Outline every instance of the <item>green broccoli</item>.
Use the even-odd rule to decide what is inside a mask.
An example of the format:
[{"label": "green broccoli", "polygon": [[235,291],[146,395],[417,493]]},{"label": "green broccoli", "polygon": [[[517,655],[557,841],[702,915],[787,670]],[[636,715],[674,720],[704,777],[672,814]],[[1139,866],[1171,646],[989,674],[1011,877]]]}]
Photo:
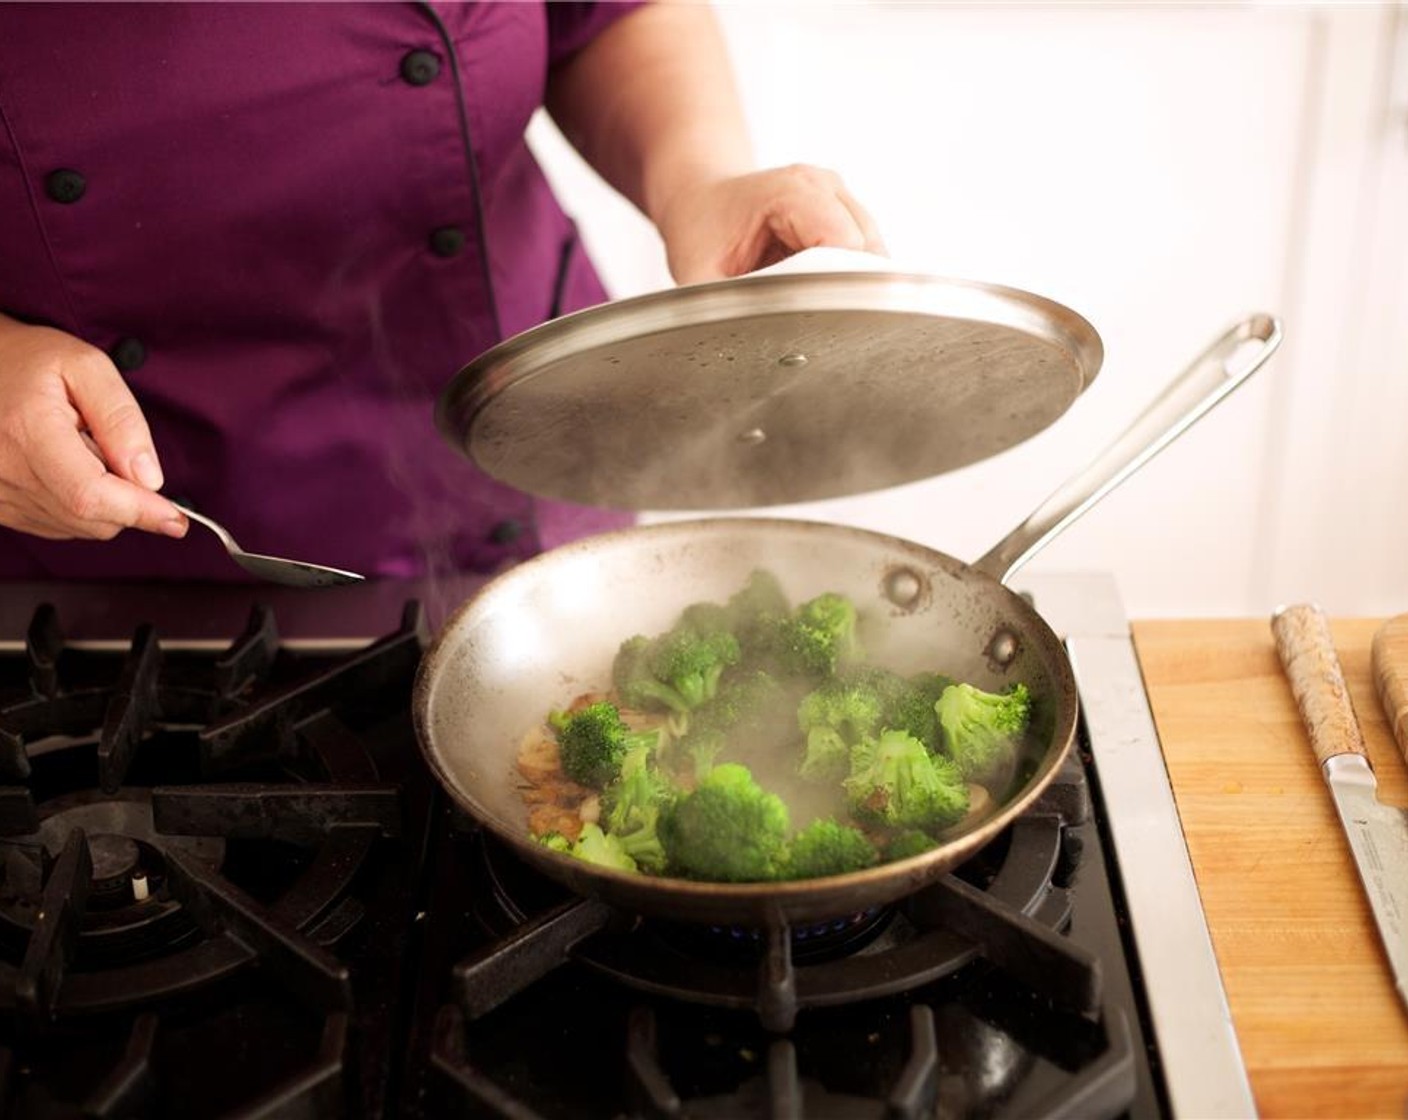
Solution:
[{"label": "green broccoli", "polygon": [[597,865],[618,870],[634,872],[639,871],[636,862],[627,852],[620,839],[605,833],[596,823],[586,823],[572,849],[572,857]]},{"label": "green broccoli", "polygon": [[840,824],[829,818],[819,818],[797,834],[791,842],[786,875],[792,879],[815,878],[855,871],[874,865],[879,859],[878,853],[864,833],[853,827]]},{"label": "green broccoli", "polygon": [[1030,699],[1027,687],[1020,682],[1004,693],[987,692],[965,683],[947,686],[936,704],[936,714],[941,727],[944,750],[965,780],[986,785],[1009,773],[1014,762],[1017,744],[1030,719]]},{"label": "green broccoli", "polygon": [[618,840],[622,848],[643,870],[658,873],[665,869],[665,852],[658,836],[658,824],[662,811],[668,810],[678,792],[675,787],[661,777],[651,764],[652,751],[637,747],[627,753],[622,763],[620,777],[605,789],[601,800],[602,821],[608,834]]},{"label": "green broccoli", "polygon": [[878,666],[866,664],[857,664],[844,667],[837,677],[850,685],[864,689],[874,695],[882,707],[881,727],[888,727],[896,709],[913,690],[910,682],[894,671]]},{"label": "green broccoli", "polygon": [[704,730],[689,734],[680,740],[675,755],[675,764],[677,771],[683,767],[696,787],[712,770],[727,746],[727,737],[721,732],[714,730]]},{"label": "green broccoli", "polygon": [[902,730],[923,742],[932,754],[940,749],[941,741],[939,724],[935,706],[945,689],[954,683],[951,678],[933,672],[924,672],[913,675],[905,681],[901,690],[890,700],[884,719],[884,726],[891,729]]},{"label": "green broccoli", "polygon": [[840,780],[849,770],[851,749],[877,730],[883,713],[883,704],[879,694],[864,682],[831,679],[802,698],[797,710],[797,724],[806,737],[806,751],[798,771],[803,777],[821,780]]},{"label": "green broccoli", "polygon": [[961,819],[968,808],[968,789],[957,767],[946,758],[930,756],[921,741],[902,731],[886,730],[877,739],[867,740],[852,750],[852,773],[844,782],[854,815],[864,822],[891,828],[941,829]]},{"label": "green broccoli", "polygon": [[652,640],[643,634],[637,634],[622,642],[613,661],[612,670],[613,684],[624,706],[640,710],[666,706],[663,699],[657,701],[652,693],[662,686],[652,677],[649,663]]},{"label": "green broccoli", "polygon": [[692,718],[698,726],[757,742],[792,733],[791,716],[795,701],[789,691],[771,675],[760,669],[734,671],[723,678],[713,699],[695,711]]},{"label": "green broccoli", "polygon": [[889,840],[884,852],[886,861],[896,861],[921,854],[938,846],[938,842],[928,834],[918,829],[910,829],[897,834]]},{"label": "green broccoli", "polygon": [[739,639],[743,664],[754,664],[769,656],[773,643],[773,635],[778,624],[790,617],[792,609],[790,602],[773,574],[763,569],[756,569],[751,573],[747,584],[729,599],[726,608],[730,621],[730,630]]},{"label": "green broccoli", "polygon": [[659,830],[672,870],[691,878],[715,881],[760,881],[776,879],[785,869],[790,821],[787,807],[779,797],[760,788],[745,765],[726,763],[714,766],[694,791],[681,797],[661,819]]},{"label": "green broccoli", "polygon": [[583,825],[578,840],[574,843],[558,832],[549,832],[537,838],[538,842],[551,850],[602,866],[630,872],[638,871],[637,864],[626,851],[618,838],[605,834],[597,824],[589,823]]},{"label": "green broccoli", "polygon": [[735,624],[766,615],[787,614],[791,612],[791,605],[776,576],[766,569],[755,569],[750,573],[747,584],[728,599],[727,608]]},{"label": "green broccoli", "polygon": [[613,683],[625,706],[637,709],[667,709],[676,713],[689,712],[713,696],[724,669],[738,661],[740,654],[738,640],[726,631],[702,632],[682,621],[669,631],[653,639],[638,635],[621,644],[613,665]]},{"label": "green broccoli", "polygon": [[835,675],[838,669],[859,658],[861,650],[856,631],[857,613],[854,603],[838,593],[826,592],[802,604],[793,615],[778,624],[774,637],[777,659],[785,672],[818,678]]},{"label": "green broccoli", "polygon": [[713,698],[691,712],[688,730],[680,737],[671,753],[675,769],[691,766],[700,778],[730,742],[761,750],[783,745],[794,733],[790,714],[795,704],[790,694],[771,676],[764,671],[734,668],[724,675]]},{"label": "green broccoli", "polygon": [[607,701],[600,701],[573,712],[554,711],[548,720],[557,735],[563,772],[578,783],[600,789],[617,777],[625,754],[633,748],[653,749],[658,745],[660,733],[656,730],[635,733],[623,722],[616,706]]}]

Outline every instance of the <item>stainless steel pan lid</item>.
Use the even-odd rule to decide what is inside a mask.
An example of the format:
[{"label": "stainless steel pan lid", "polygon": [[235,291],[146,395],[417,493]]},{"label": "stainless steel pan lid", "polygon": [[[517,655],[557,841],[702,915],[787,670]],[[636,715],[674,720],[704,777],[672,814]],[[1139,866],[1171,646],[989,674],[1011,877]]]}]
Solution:
[{"label": "stainless steel pan lid", "polygon": [[691,510],[736,509],[850,495],[927,478],[993,455],[1044,429],[1065,412],[1096,375],[1104,353],[1098,334],[1079,314],[1042,297],[1002,286],[887,271],[832,271],[797,274],[763,274],[658,292],[577,312],[508,339],[461,369],[442,395],[435,418],[442,435],[490,475],[536,495],[601,507]]}]

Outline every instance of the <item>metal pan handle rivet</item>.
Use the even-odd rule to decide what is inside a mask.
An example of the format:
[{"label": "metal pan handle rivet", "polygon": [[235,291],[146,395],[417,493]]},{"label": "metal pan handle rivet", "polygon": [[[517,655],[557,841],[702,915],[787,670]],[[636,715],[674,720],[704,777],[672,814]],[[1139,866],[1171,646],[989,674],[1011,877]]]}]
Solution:
[{"label": "metal pan handle rivet", "polygon": [[895,606],[903,610],[910,610],[920,603],[926,589],[925,579],[911,567],[899,567],[893,569],[886,574],[883,585],[883,596]]},{"label": "metal pan handle rivet", "polygon": [[767,437],[763,429],[755,427],[747,430],[739,434],[737,438],[739,443],[752,446],[764,443]]},{"label": "metal pan handle rivet", "polygon": [[787,368],[795,368],[805,366],[809,360],[804,354],[797,352],[793,352],[785,355],[778,359],[778,365]]},{"label": "metal pan handle rivet", "polygon": [[1006,627],[1000,627],[993,635],[985,651],[991,664],[998,669],[1006,669],[1015,659],[1021,647],[1020,640],[1014,631]]}]

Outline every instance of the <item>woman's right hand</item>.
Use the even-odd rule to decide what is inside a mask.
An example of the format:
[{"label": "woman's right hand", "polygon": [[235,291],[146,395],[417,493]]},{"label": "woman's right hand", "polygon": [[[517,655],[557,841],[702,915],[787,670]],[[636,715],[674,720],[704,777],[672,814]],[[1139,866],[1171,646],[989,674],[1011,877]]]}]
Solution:
[{"label": "woman's right hand", "polygon": [[75,538],[110,539],[126,527],[172,536],[183,537],[189,522],[169,501],[155,493],[164,482],[149,428],[138,404],[111,360],[100,350],[60,330],[22,324],[0,314],[0,525],[51,539]]}]

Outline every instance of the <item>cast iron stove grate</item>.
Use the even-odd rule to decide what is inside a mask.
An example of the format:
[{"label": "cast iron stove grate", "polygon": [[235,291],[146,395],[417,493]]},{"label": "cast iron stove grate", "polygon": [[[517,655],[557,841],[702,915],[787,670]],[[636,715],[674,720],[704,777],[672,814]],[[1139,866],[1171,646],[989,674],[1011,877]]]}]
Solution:
[{"label": "cast iron stove grate", "polygon": [[427,1036],[428,1116],[566,1117],[867,1117],[1113,1116],[1158,1113],[1127,974],[1107,982],[1102,961],[1119,936],[1112,910],[1074,917],[1095,896],[1109,894],[1083,763],[1073,756],[1040,803],[979,856],[945,879],[883,913],[850,915],[823,926],[767,931],[693,929],[630,919],[597,902],[567,897],[479,830],[468,828],[454,836],[454,908],[481,931],[480,941],[448,969],[450,983]]},{"label": "cast iron stove grate", "polygon": [[282,647],[271,611],[255,607],[245,632],[221,654],[165,649],[151,626],[140,627],[125,652],[66,645],[54,610],[41,606],[30,624],[23,662],[0,680],[0,895],[0,1114],[30,1116],[346,1115],[350,1100],[377,1113],[392,1063],[388,1008],[398,1001],[395,958],[353,975],[346,960],[404,932],[414,884],[381,849],[400,850],[406,783],[371,752],[378,721],[402,719],[427,632],[418,606],[410,604],[397,631],[358,652],[333,659],[301,656]]}]

